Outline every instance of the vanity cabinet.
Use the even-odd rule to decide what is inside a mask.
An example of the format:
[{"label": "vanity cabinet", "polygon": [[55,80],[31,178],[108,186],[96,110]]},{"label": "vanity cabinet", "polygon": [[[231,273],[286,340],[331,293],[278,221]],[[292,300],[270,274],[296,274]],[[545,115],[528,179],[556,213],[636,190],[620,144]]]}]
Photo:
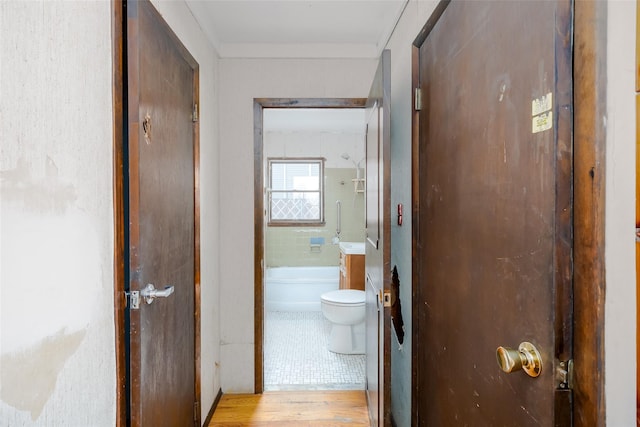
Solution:
[{"label": "vanity cabinet", "polygon": [[339,289],[351,289],[364,290],[365,278],[365,255],[357,254],[346,254],[340,250],[340,276]]}]

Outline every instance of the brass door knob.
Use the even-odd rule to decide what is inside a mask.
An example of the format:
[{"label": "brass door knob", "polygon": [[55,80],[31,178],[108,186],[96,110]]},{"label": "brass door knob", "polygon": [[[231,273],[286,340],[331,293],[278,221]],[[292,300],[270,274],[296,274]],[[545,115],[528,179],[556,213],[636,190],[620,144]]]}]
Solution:
[{"label": "brass door knob", "polygon": [[530,377],[536,377],[540,375],[542,368],[542,360],[540,354],[534,345],[528,342],[522,342],[519,346],[518,350],[506,347],[498,347],[496,351],[497,362],[500,367],[500,369],[507,373],[515,372],[521,369],[525,371]]}]

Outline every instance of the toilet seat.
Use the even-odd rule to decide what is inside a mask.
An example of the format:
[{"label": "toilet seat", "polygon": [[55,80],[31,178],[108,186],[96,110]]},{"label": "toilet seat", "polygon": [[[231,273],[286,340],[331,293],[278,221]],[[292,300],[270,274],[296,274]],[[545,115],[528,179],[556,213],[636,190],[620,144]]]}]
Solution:
[{"label": "toilet seat", "polygon": [[360,290],[336,290],[325,293],[321,295],[321,301],[324,303],[337,306],[344,306],[348,307],[364,305],[365,303],[365,292]]}]

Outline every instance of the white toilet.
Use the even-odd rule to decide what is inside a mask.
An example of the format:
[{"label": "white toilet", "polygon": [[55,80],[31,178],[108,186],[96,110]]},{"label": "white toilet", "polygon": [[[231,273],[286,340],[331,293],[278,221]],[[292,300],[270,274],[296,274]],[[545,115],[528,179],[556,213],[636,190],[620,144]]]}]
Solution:
[{"label": "white toilet", "polygon": [[365,354],[365,292],[361,290],[336,290],[325,293],[321,295],[321,308],[324,315],[332,324],[328,347],[330,351],[343,354]]}]

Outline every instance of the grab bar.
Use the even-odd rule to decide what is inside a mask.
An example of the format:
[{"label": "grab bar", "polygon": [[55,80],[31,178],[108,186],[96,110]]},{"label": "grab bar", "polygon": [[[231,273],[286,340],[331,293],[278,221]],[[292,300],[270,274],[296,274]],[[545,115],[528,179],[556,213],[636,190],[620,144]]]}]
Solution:
[{"label": "grab bar", "polygon": [[341,232],[341,201],[339,200],[336,201],[337,211],[337,221],[336,236],[340,237],[339,236]]}]

